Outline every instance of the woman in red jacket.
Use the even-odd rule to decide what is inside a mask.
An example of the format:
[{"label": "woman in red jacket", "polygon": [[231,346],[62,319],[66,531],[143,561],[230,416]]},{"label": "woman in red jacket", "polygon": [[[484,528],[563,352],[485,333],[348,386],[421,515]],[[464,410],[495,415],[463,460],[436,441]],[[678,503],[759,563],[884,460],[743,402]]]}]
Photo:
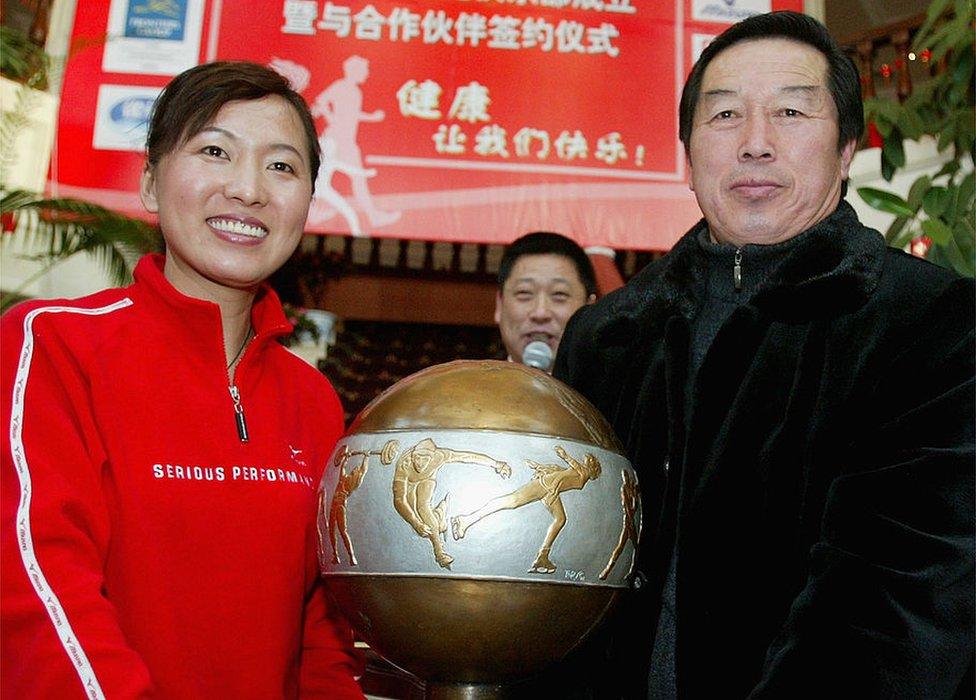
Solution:
[{"label": "woman in red jacket", "polygon": [[157,101],[150,125],[140,194],[147,209],[157,214],[167,253],[140,260],[133,285],[74,300],[34,301],[20,305],[2,318],[2,601],[0,675],[11,698],[223,698],[360,697],[349,629],[328,608],[319,583],[315,536],[315,489],[343,425],[340,403],[324,377],[275,342],[290,330],[277,297],[263,281],[288,259],[300,240],[319,164],[316,131],[303,99],[274,71],[247,63],[214,63],[194,68],[173,79]]}]

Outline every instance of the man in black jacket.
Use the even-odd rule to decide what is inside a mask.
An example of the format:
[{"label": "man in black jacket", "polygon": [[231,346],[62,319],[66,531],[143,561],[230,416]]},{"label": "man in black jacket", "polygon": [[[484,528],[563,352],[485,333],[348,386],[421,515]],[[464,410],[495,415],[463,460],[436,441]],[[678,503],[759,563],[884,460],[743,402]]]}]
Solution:
[{"label": "man in black jacket", "polygon": [[654,698],[950,698],[971,688],[974,612],[974,286],[969,280],[888,247],[879,233],[862,226],[844,197],[849,164],[864,124],[857,70],[818,22],[804,15],[782,12],[752,17],[727,30],[703,51],[683,90],[679,133],[689,159],[690,183],[705,217],[662,259],[649,266],[622,289],[575,314],[564,334],[553,373],[585,394],[612,422],[639,474],[645,520],[633,594],[614,631],[615,667],[606,674],[617,695]]}]

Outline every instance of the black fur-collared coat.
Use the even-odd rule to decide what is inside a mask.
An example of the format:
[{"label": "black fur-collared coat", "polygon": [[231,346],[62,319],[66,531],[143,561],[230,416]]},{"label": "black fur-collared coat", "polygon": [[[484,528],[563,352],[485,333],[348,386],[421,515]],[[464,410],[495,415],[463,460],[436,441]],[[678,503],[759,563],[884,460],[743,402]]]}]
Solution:
[{"label": "black fur-collared coat", "polygon": [[646,697],[648,666],[667,567],[676,541],[676,684],[680,698],[950,698],[971,682],[974,635],[974,289],[972,281],[886,246],[879,233],[860,224],[852,208],[843,202],[832,215],[802,236],[746,303],[724,323],[704,357],[693,387],[686,388],[691,322],[700,307],[704,286],[698,224],[668,253],[623,287],[573,316],[561,342],[554,373],[590,399],[611,421],[639,475],[643,504],[643,525],[634,589],[613,624],[615,665],[607,669],[606,685],[625,697]]}]

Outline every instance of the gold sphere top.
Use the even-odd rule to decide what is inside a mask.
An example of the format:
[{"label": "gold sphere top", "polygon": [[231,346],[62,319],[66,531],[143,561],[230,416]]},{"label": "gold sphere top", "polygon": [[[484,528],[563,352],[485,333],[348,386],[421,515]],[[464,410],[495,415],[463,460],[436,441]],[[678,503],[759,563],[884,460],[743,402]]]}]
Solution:
[{"label": "gold sphere top", "polygon": [[623,455],[623,449],[606,419],[574,390],[544,372],[513,362],[490,360],[459,360],[434,366],[411,375],[385,391],[364,408],[350,426],[348,433],[367,433],[396,430],[441,429],[493,430],[543,435],[589,443]]}]

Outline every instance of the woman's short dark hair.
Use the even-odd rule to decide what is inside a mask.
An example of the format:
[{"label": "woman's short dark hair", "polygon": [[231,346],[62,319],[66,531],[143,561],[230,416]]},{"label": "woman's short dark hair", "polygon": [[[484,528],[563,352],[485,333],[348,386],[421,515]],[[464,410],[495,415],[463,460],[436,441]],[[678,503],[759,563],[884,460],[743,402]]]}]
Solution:
[{"label": "woman's short dark hair", "polygon": [[314,189],[320,162],[320,150],[314,121],[304,100],[289,84],[284,77],[267,67],[249,62],[220,61],[205,64],[189,69],[178,75],[166,86],[155,102],[150,120],[146,145],[147,167],[154,168],[162,158],[207,127],[222,107],[230,101],[255,100],[271,95],[280,96],[293,106],[304,128],[310,169],[310,177]]},{"label": "woman's short dark hair", "polygon": [[695,111],[699,97],[704,72],[711,61],[720,53],[733,45],[743,41],[776,38],[792,40],[811,46],[824,54],[828,64],[828,83],[838,114],[839,136],[838,151],[851,140],[859,140],[864,130],[864,117],[859,73],[852,59],[842,51],[821,23],[809,16],[791,11],[777,11],[748,18],[734,25],[715,38],[702,52],[685,83],[680,102],[679,135],[687,153],[690,149],[690,141]]},{"label": "woman's short dark hair", "polygon": [[500,292],[510,275],[515,262],[524,255],[541,255],[548,254],[559,255],[569,259],[575,267],[580,281],[584,287],[587,297],[596,293],[596,281],[593,266],[585,251],[573,240],[558,233],[539,231],[523,235],[507,246],[500,261],[498,273],[498,286]]}]

